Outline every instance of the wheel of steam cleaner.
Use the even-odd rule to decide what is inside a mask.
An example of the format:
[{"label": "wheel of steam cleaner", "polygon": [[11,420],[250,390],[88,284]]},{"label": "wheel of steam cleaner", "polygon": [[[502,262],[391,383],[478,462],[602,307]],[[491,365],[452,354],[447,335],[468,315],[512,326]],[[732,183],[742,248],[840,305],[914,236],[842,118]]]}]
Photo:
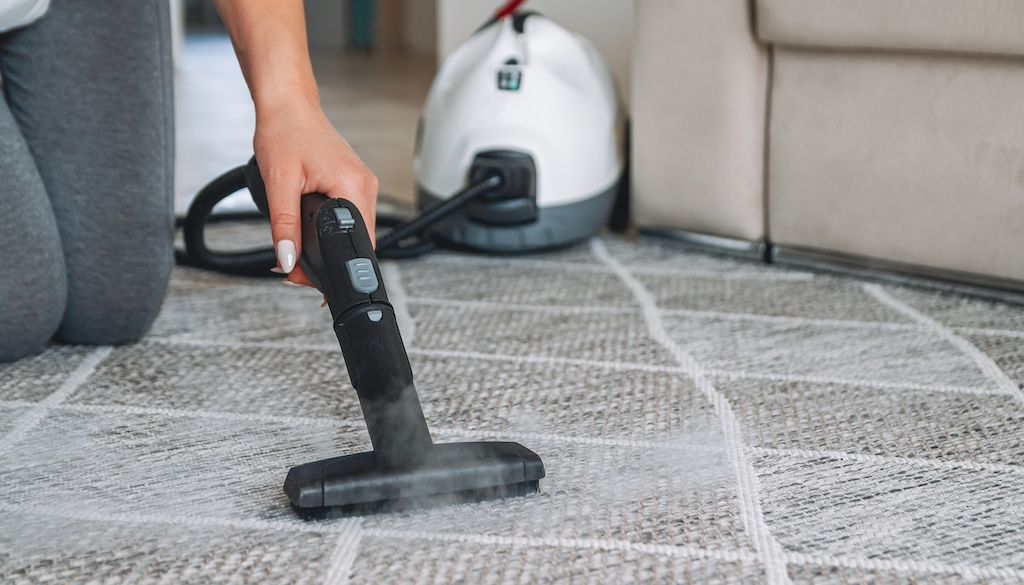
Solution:
[{"label": "wheel of steam cleaner", "polygon": [[[406,223],[378,216],[378,225],[395,228],[378,239],[378,256],[385,259],[423,254],[440,244],[493,253],[522,253],[562,246],[585,239],[606,225],[616,198],[622,203],[626,168],[624,118],[610,72],[597,50],[586,40],[536,13],[515,11],[522,1],[509,2],[447,58],[431,86],[417,129],[414,167],[420,216]],[[273,249],[226,253],[212,251],[204,244],[204,226],[217,202],[252,183],[253,162],[223,174],[201,190],[183,223],[186,252],[178,252],[178,262],[236,274],[266,276],[275,264]]]},{"label": "wheel of steam cleaner", "polygon": [[[433,443],[414,386],[412,372],[393,309],[389,301],[365,223],[354,203],[313,193],[300,198],[302,249],[299,261],[304,272],[326,298],[351,382],[357,393],[373,450],[300,465],[289,470],[283,489],[294,507],[304,513],[339,507],[350,509],[405,507],[410,501],[449,502],[535,493],[545,473],[540,456],[516,442]],[[266,213],[266,193],[256,165],[251,162],[249,188],[258,207]]]}]

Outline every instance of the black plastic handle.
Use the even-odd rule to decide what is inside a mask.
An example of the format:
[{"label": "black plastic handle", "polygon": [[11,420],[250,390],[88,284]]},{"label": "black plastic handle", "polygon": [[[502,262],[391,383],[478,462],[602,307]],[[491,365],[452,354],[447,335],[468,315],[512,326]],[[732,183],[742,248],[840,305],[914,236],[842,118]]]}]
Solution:
[{"label": "black plastic handle", "polygon": [[[374,450],[381,463],[402,466],[410,465],[422,459],[432,442],[413,381],[411,368],[393,309],[388,300],[382,276],[366,225],[356,205],[346,199],[330,199],[321,194],[308,194],[301,197],[302,248],[299,262],[304,272],[327,299],[333,318],[334,330],[339,341],[350,377],[358,396]],[[254,170],[246,178],[257,206],[267,214],[265,189],[254,159],[247,166]]]}]

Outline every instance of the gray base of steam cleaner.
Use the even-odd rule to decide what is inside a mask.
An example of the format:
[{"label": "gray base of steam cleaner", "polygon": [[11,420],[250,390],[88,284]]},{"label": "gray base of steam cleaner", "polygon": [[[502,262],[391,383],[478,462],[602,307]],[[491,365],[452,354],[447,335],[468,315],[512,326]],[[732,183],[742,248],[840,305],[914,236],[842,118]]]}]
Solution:
[{"label": "gray base of steam cleaner", "polygon": [[[363,513],[527,494],[537,491],[545,472],[540,456],[516,442],[433,443],[415,389],[411,368],[363,218],[352,202],[309,193],[301,198],[302,251],[299,261],[304,272],[326,298],[352,384],[357,393],[373,450],[299,465],[289,470],[283,488],[294,508],[306,517],[319,517],[333,513]],[[218,180],[236,182],[216,187],[223,194],[247,185],[258,208],[265,216],[268,212],[265,189],[255,159]],[[266,272],[274,259],[259,251],[230,255],[210,253],[208,259],[220,268],[231,266]],[[502,188],[502,176],[495,174],[482,177],[446,204],[457,207],[480,192]],[[208,200],[189,212],[198,227],[185,223],[186,243],[202,237],[202,225],[216,201]],[[403,234],[415,233],[416,225],[398,228],[380,241],[380,247],[403,240]]]}]

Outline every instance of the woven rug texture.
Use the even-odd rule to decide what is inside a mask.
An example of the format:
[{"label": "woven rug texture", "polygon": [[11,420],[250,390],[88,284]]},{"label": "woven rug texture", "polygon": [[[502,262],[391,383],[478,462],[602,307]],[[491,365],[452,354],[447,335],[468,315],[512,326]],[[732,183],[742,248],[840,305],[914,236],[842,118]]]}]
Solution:
[{"label": "woven rug texture", "polygon": [[519,441],[542,455],[548,472],[537,495],[460,506],[315,522],[300,520],[280,488],[289,466],[370,447],[355,395],[317,291],[178,268],[161,316],[146,340],[127,348],[54,346],[41,355],[0,368],[0,583],[596,583],[1023,583],[1024,575],[1024,311],[1021,307],[703,255],[662,240],[599,238],[566,250],[510,259],[445,253],[383,266],[385,281],[399,315],[426,415],[436,441],[503,439]]}]

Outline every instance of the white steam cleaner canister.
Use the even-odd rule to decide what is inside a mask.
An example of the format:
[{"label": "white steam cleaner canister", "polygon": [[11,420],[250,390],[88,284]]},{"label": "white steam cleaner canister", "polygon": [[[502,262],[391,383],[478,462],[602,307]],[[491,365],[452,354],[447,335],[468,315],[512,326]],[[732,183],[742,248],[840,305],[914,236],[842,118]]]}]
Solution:
[{"label": "white steam cleaner canister", "polygon": [[519,12],[490,21],[446,58],[430,89],[417,134],[414,168],[420,209],[430,208],[480,177],[499,172],[504,177],[503,189],[473,202],[431,227],[434,235],[453,244],[489,252],[526,252],[564,245],[587,238],[606,224],[624,175],[624,118],[610,70],[594,46],[586,39],[533,12]]}]

